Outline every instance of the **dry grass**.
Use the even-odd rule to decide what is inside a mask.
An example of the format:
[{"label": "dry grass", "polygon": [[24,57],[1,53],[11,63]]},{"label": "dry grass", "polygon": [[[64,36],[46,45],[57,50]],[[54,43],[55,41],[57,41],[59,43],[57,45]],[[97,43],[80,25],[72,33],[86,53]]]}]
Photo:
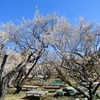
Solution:
[{"label": "dry grass", "polygon": [[19,94],[17,95],[7,95],[5,98],[5,100],[25,100],[21,98],[25,97],[25,94]]},{"label": "dry grass", "polygon": [[[22,94],[18,95],[7,95],[5,99],[5,100],[36,100],[40,100],[39,97],[33,96],[31,95],[27,97],[29,98],[26,99],[26,98],[25,94]],[[75,98],[71,99],[73,98],[63,97],[65,96],[54,98],[56,97],[50,96],[46,96],[48,97],[43,97],[42,100],[75,100]]]},{"label": "dry grass", "polygon": [[[38,96],[28,95],[28,98],[26,98],[26,96],[25,91],[22,91],[18,94],[13,94],[15,89],[13,88],[11,88],[5,98],[5,100],[40,100]],[[58,97],[54,97],[54,95],[57,93],[48,93],[48,95],[43,97],[42,100],[75,100],[75,98],[73,99],[63,96]]]},{"label": "dry grass", "polygon": [[[8,94],[6,95],[5,100],[40,100],[39,97],[33,96],[33,95],[28,95],[28,98],[26,99],[26,94],[25,94],[25,91],[21,91],[19,94],[15,94],[13,95],[13,93],[14,93],[15,89],[14,88],[10,88]],[[42,100],[75,100],[75,98],[73,99],[72,98],[69,98],[64,96],[60,96],[60,97],[54,97],[54,96],[56,93],[50,93],[48,95],[42,98]],[[56,79],[51,79],[47,81],[47,84],[49,84],[52,81]],[[35,80],[28,83],[34,83],[34,82],[37,82],[38,80]],[[39,90],[40,90],[40,87]],[[40,81],[40,80],[39,81]],[[31,85],[31,84],[30,84]],[[41,88],[42,89],[42,88]]]}]

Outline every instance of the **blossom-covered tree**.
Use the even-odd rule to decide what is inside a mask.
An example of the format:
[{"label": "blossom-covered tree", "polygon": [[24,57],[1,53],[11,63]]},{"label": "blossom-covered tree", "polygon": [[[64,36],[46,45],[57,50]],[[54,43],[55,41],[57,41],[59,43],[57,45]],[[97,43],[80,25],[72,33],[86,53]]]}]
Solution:
[{"label": "blossom-covered tree", "polygon": [[[100,81],[98,81],[100,78],[100,59],[98,55],[99,55],[100,39],[100,29],[99,25],[95,25],[94,23],[90,23],[83,18],[81,17],[78,22],[78,25],[69,23],[66,20],[66,18],[61,20],[59,20],[59,22],[55,28],[56,28],[51,36],[50,38],[49,36],[48,40],[55,51],[55,52],[58,57],[56,57],[59,62],[57,63],[54,59],[49,61],[52,66],[55,66],[56,69],[59,74],[60,78],[64,81],[69,85],[75,88],[75,89],[89,100],[93,100],[94,95],[95,95],[97,90],[100,85]],[[79,87],[81,86],[88,91],[84,91],[80,88]],[[52,37],[53,37],[52,41],[51,38]],[[74,85],[73,83],[74,80]]]},{"label": "blossom-covered tree", "polygon": [[[0,100],[4,100],[4,98],[7,92],[9,83],[13,76],[14,78],[14,86],[15,86],[17,90],[16,91],[17,93],[20,92],[22,86],[24,82],[27,78],[30,73],[33,69],[34,67],[37,63],[43,53],[44,53],[45,49],[46,48],[48,47],[48,43],[46,40],[46,36],[48,36],[52,31],[53,30],[56,23],[57,19],[55,14],[53,14],[46,16],[41,16],[37,10],[33,19],[27,19],[23,18],[21,22],[18,24],[10,22],[11,23],[1,24],[0,27],[0,32],[4,33],[4,35],[2,34],[0,34],[0,51],[3,51],[1,52],[0,53],[0,59],[1,63],[0,70]],[[18,57],[14,57],[18,59],[18,60],[14,62],[10,61],[12,60],[8,58],[9,56],[9,52],[7,51],[11,51],[11,55],[12,54],[15,56],[17,55]],[[31,67],[30,65],[27,72],[26,70],[26,66],[27,68],[29,63],[31,63]],[[9,64],[9,70],[8,72],[6,68]],[[5,71],[6,69],[6,73],[4,73]],[[12,63],[12,68],[11,66]],[[19,56],[20,54],[20,58]]]}]

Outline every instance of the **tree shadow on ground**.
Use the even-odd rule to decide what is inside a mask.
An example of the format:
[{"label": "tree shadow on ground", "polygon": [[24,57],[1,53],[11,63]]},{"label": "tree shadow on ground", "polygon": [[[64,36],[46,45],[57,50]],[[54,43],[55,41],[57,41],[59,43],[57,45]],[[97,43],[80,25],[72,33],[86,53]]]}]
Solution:
[{"label": "tree shadow on ground", "polygon": [[[20,99],[27,100],[39,100],[41,99],[39,97],[30,95],[31,96],[24,97]],[[40,100],[57,100],[56,98],[50,97],[44,97]]]},{"label": "tree shadow on ground", "polygon": [[24,99],[28,100],[40,100],[40,98],[39,97],[30,95],[31,96],[27,96],[26,98],[26,96],[21,99],[26,100]]},{"label": "tree shadow on ground", "polygon": [[25,92],[30,91],[29,89],[22,89],[21,91]]}]

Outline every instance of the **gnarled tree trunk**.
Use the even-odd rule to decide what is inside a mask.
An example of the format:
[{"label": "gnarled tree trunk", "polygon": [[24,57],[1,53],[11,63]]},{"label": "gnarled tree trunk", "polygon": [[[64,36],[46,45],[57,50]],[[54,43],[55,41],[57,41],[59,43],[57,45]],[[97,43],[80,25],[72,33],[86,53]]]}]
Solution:
[{"label": "gnarled tree trunk", "polygon": [[9,83],[11,78],[9,77],[10,78],[4,77],[6,78],[3,78],[1,83],[0,84],[0,100],[4,100],[6,94],[7,94],[9,86]]}]

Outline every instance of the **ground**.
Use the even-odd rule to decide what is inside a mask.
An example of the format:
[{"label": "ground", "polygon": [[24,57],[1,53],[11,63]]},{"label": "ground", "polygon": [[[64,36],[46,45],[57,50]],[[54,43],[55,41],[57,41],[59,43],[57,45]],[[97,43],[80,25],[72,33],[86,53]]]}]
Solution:
[{"label": "ground", "polygon": [[[26,93],[25,95],[26,90],[21,91],[19,94],[13,94],[15,90],[14,88],[10,88],[8,93],[5,98],[5,100],[36,100],[40,100],[38,96],[28,95],[28,98],[26,98]],[[54,95],[56,94],[56,92],[54,93],[48,93],[48,95],[43,97],[42,100],[74,100],[76,99],[72,97],[62,96],[58,96]],[[34,98],[35,99],[33,99],[33,98]]]},{"label": "ground", "polygon": [[[35,100],[40,100],[39,97],[31,95],[28,95],[28,98],[26,99],[26,93],[25,95],[26,90],[23,89],[19,94],[13,94],[15,90],[14,88],[10,88],[7,95],[6,94],[5,100]],[[74,99],[66,97],[67,96],[58,96],[60,97],[55,96],[56,92],[54,93],[50,93],[46,96],[43,97],[42,100],[75,100],[75,97]],[[33,98],[34,98],[35,99],[33,99]]]},{"label": "ground", "polygon": [[[21,94],[13,95],[9,94],[6,96],[5,100],[39,100],[39,97],[35,97],[31,95],[27,97],[29,98],[26,99],[26,95],[23,93],[19,93]],[[75,98],[71,99],[73,98],[64,97],[66,96],[56,97],[58,98],[51,96],[47,96],[49,97],[43,97],[42,100],[75,100]],[[35,99],[33,99],[33,98],[34,98]]]},{"label": "ground", "polygon": [[[23,89],[19,94],[14,94],[15,88],[13,87],[9,89],[8,93],[5,98],[5,100],[40,100],[38,96],[28,95],[28,98],[26,98],[26,94],[24,93],[28,90]],[[75,98],[66,96],[58,96],[54,95],[56,94],[56,92],[54,93],[47,93],[49,94],[41,99],[44,100],[75,100]],[[39,90],[41,89],[40,87]],[[50,83],[49,81],[48,83]],[[35,81],[36,81],[36,80],[35,79]],[[51,79],[51,81],[52,81],[52,80]],[[33,83],[33,82],[32,81],[32,83]],[[78,95],[78,97],[79,97],[79,96]],[[76,96],[76,98],[77,98],[77,97]]]}]

